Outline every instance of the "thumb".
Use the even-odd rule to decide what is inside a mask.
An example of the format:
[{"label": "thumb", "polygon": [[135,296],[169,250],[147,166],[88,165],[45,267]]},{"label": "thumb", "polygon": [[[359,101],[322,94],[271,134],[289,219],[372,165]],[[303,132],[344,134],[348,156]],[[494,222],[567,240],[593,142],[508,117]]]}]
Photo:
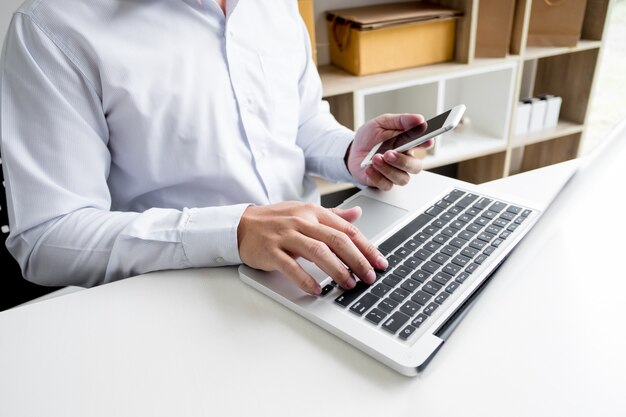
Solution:
[{"label": "thumb", "polygon": [[332,208],[331,211],[335,214],[347,221],[352,223],[362,216],[362,209],[358,206],[347,209]]}]

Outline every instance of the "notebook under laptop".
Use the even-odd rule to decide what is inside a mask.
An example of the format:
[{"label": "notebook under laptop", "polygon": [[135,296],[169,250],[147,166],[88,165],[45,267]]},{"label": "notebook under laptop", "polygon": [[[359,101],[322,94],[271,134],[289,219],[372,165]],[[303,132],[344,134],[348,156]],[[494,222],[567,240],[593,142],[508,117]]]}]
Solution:
[{"label": "notebook under laptop", "polygon": [[414,177],[408,187],[397,187],[386,193],[371,189],[364,189],[343,203],[342,207],[361,206],[364,214],[355,224],[387,257],[391,267],[379,274],[375,283],[369,286],[359,282],[354,290],[347,291],[337,286],[320,270],[308,261],[300,260],[301,265],[319,281],[323,289],[323,296],[314,297],[304,293],[278,272],[262,272],[243,265],[238,270],[243,281],[404,375],[416,375],[428,362],[440,347],[494,271],[533,226],[552,199],[575,171],[573,166],[560,173],[559,179],[551,185],[553,193],[539,202],[509,197],[500,193],[485,193],[481,187],[426,172]]}]

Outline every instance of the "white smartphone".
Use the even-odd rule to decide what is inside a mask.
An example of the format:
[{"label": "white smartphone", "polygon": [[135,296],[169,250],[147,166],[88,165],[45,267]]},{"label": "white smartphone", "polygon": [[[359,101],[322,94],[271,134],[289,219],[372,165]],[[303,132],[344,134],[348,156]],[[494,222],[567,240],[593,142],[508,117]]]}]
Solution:
[{"label": "white smartphone", "polygon": [[442,134],[456,127],[460,121],[467,106],[461,104],[454,107],[439,115],[400,134],[384,141],[374,146],[370,152],[361,163],[361,168],[364,168],[372,164],[373,157],[377,154],[383,154],[390,150],[394,150],[398,152],[403,152],[418,146],[423,143],[432,138]]}]

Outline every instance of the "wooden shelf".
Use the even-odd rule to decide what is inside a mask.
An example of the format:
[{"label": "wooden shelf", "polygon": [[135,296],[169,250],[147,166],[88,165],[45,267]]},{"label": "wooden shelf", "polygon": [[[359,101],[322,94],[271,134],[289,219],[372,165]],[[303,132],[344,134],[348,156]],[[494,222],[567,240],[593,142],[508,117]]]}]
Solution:
[{"label": "wooden shelf", "polygon": [[451,164],[500,152],[505,151],[507,147],[507,141],[503,138],[497,138],[491,137],[480,132],[463,132],[461,135],[451,132],[439,139],[441,141],[434,155],[427,155],[424,161],[424,169],[430,169]]},{"label": "wooden shelf", "polygon": [[504,58],[486,58],[476,59],[470,64],[465,64],[453,62],[432,65],[385,73],[362,76],[355,76],[333,65],[324,65],[318,68],[323,85],[323,96],[327,97],[350,93],[360,90],[381,87],[388,88],[391,84],[396,88],[401,88],[402,84],[415,85],[417,79],[421,83],[437,81],[443,78],[449,78],[473,72],[480,72],[483,68],[500,64],[509,65],[512,60],[516,60],[515,55]]},{"label": "wooden shelf", "polygon": [[527,47],[523,55],[523,59],[526,60],[538,59],[548,57],[560,55],[593,49],[598,49],[602,46],[602,41],[586,40],[580,40],[577,46],[571,47]]},{"label": "wooden shelf", "polygon": [[512,147],[521,147],[557,138],[582,132],[584,128],[584,125],[569,122],[561,119],[556,127],[522,135],[517,135],[513,137],[512,143]]}]

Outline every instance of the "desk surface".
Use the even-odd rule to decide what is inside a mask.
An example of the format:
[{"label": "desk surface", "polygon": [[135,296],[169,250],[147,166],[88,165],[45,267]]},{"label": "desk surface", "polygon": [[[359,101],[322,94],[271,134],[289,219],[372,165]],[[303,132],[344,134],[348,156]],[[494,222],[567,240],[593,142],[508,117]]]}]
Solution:
[{"label": "desk surface", "polygon": [[[153,273],[0,313],[0,416],[82,416],[320,415],[529,416],[624,415],[626,408],[626,339],[623,322],[626,315],[626,284],[623,255],[626,221],[606,231],[596,212],[621,214],[626,203],[623,194],[621,162],[626,159],[626,146],[621,145],[603,154],[601,162],[577,175],[497,273],[454,333],[420,376],[407,379],[240,282],[235,268],[207,269]],[[550,170],[508,180],[517,191],[540,189],[553,174]],[[599,208],[591,203],[595,197],[601,201]],[[502,182],[486,186],[502,187]]]}]

